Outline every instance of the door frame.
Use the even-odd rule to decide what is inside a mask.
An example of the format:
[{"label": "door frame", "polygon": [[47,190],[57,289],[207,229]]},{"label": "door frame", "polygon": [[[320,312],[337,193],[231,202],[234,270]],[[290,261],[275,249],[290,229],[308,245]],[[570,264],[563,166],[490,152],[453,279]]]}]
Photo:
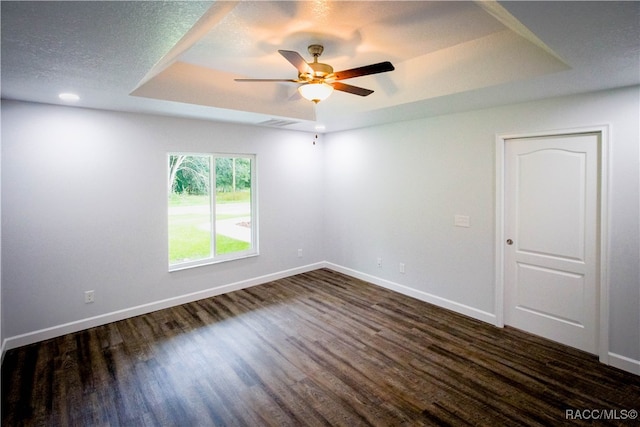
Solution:
[{"label": "door frame", "polygon": [[505,306],[504,302],[505,285],[504,281],[505,257],[504,245],[505,237],[505,148],[508,139],[558,136],[566,136],[578,134],[598,134],[600,138],[598,181],[599,188],[598,257],[598,304],[596,324],[597,345],[600,363],[609,364],[609,282],[608,263],[610,242],[609,241],[609,160],[610,156],[609,131],[609,125],[593,126],[558,130],[497,134],[495,143],[496,149],[496,175],[495,179],[496,191],[495,257],[496,261],[495,270],[495,302],[496,326],[504,328]]}]

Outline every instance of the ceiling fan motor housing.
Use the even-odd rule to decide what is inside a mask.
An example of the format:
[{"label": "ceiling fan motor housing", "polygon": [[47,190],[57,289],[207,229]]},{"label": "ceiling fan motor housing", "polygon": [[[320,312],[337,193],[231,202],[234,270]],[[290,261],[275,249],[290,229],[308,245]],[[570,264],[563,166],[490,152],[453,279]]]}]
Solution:
[{"label": "ceiling fan motor housing", "polygon": [[314,62],[308,64],[313,71],[313,73],[305,73],[300,77],[306,77],[305,80],[322,79],[328,76],[333,73],[333,69],[330,65],[322,63]]},{"label": "ceiling fan motor housing", "polygon": [[324,47],[318,44],[313,44],[307,47],[309,52],[313,57],[314,61],[307,64],[311,69],[313,73],[300,73],[300,78],[308,82],[319,81],[326,78],[328,76],[333,73],[333,69],[330,65],[318,62],[318,57],[323,53]]}]

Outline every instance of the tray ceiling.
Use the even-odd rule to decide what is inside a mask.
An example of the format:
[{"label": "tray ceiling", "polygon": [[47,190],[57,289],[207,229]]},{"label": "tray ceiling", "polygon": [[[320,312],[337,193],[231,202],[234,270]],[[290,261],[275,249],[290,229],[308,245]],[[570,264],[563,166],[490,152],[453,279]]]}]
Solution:
[{"label": "tray ceiling", "polygon": [[[576,7],[575,2],[541,2],[393,1],[314,1],[126,2],[2,2],[2,98],[42,102],[58,102],[53,95],[64,90],[80,92],[80,106],[129,111],[140,111],[256,124],[279,122],[291,129],[312,130],[318,124],[331,131],[390,121],[551,96],[640,83],[638,68],[638,3],[588,2]],[[296,96],[296,83],[237,83],[234,78],[296,78],[298,73],[276,50],[295,50],[311,62],[306,46],[317,43],[326,47],[320,60],[340,70],[388,60],[397,68],[393,72],[356,78],[345,82],[376,91],[366,98],[338,92],[316,106]],[[595,70],[607,60],[616,66],[610,79],[596,78]],[[599,16],[599,31],[586,27]],[[581,85],[575,83],[575,77],[590,77]],[[593,58],[600,51],[606,58]],[[575,39],[581,33],[585,40]]]}]

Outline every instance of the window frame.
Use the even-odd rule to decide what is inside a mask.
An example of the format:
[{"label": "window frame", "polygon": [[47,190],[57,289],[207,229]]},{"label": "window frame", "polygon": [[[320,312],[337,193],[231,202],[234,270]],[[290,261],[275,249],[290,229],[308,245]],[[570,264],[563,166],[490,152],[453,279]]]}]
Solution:
[{"label": "window frame", "polygon": [[[241,153],[201,152],[173,151],[167,153],[167,169],[164,173],[169,173],[169,167],[171,156],[197,156],[209,158],[209,194],[210,224],[211,252],[209,257],[188,261],[172,263],[169,256],[169,197],[166,202],[167,214],[167,253],[168,271],[173,272],[202,266],[215,264],[259,256],[258,233],[258,222],[257,191],[258,187],[257,180],[257,154]],[[216,162],[217,158],[246,158],[250,160],[251,185],[250,184],[251,247],[246,250],[217,255],[216,250],[216,213],[217,209],[216,196]],[[172,182],[168,182],[168,195],[171,191]]]}]

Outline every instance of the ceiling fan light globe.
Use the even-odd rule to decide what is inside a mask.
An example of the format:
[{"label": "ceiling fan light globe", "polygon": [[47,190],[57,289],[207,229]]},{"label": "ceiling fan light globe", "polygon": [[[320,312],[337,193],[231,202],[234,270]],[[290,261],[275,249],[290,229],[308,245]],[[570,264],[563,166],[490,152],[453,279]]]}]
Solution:
[{"label": "ceiling fan light globe", "polygon": [[309,83],[300,86],[298,90],[301,96],[306,99],[315,103],[317,103],[326,99],[330,96],[334,89],[331,85],[324,83]]}]

